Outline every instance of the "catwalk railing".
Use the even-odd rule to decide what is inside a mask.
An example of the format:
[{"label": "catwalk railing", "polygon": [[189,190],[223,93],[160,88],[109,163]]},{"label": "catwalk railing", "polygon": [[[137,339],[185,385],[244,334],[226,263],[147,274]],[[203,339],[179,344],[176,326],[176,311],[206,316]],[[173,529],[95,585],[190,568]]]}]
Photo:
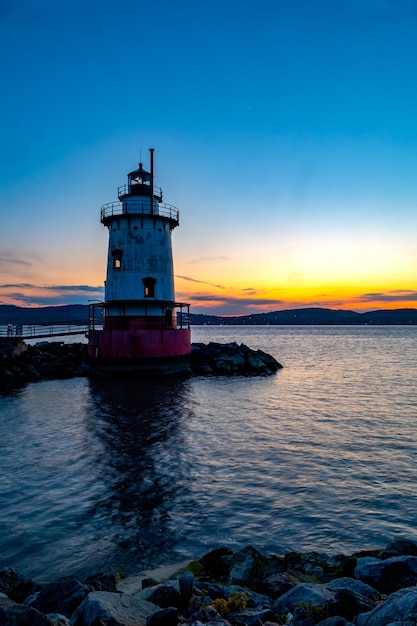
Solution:
[{"label": "catwalk railing", "polygon": [[124,203],[116,201],[105,204],[101,208],[101,222],[105,222],[110,219],[123,215],[138,216],[146,216],[161,217],[175,223],[179,223],[179,210],[172,205],[155,202],[153,213],[151,210],[151,204],[149,199],[144,200],[132,198],[128,203]]},{"label": "catwalk railing", "polygon": [[90,325],[86,322],[65,322],[62,323],[28,324],[14,324],[0,325],[0,338],[32,339],[72,335],[86,335]]}]

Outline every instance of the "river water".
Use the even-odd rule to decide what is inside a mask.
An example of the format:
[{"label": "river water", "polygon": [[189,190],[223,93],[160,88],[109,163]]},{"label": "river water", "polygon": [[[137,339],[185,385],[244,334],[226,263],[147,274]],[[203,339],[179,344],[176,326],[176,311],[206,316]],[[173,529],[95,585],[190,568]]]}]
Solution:
[{"label": "river water", "polygon": [[0,567],[13,566],[34,578],[48,580],[72,574],[82,577],[118,566],[128,574],[150,567],[199,557],[212,548],[225,544],[235,550],[251,544],[264,552],[284,552],[291,549],[349,553],[360,549],[382,547],[398,536],[417,540],[417,327],[300,327],[292,326],[232,327],[192,327],[192,342],[233,341],[268,351],[285,366],[274,376],[241,378],[191,378],[179,381],[90,380],[86,378],[32,383],[8,396],[0,396]]}]

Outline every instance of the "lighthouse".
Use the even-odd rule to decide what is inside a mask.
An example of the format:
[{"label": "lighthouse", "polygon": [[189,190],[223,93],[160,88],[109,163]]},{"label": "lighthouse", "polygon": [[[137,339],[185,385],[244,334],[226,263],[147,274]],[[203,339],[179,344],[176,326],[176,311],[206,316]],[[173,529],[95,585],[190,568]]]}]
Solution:
[{"label": "lighthouse", "polygon": [[189,320],[189,304],[175,302],[173,259],[171,233],[179,224],[179,212],[177,208],[162,201],[162,190],[154,185],[154,149],[150,148],[150,171],[146,171],[140,162],[138,169],[128,173],[128,183],[118,188],[118,201],[105,204],[101,209],[101,223],[109,230],[105,301],[90,305],[90,326],[88,336],[88,353],[93,363],[93,372],[100,374],[146,373],[157,374],[168,374],[188,370],[191,350]]}]

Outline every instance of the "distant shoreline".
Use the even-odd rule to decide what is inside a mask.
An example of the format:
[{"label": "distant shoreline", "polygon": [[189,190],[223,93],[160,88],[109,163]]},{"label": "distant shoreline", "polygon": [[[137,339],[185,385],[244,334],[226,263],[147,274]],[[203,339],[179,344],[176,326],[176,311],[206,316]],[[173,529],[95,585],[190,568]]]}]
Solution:
[{"label": "distant shoreline", "polygon": [[[320,325],[331,326],[339,325],[350,326],[380,326],[387,325],[412,326],[417,325],[417,308],[384,309],[359,313],[354,311],[338,309],[314,308],[306,308],[283,310],[246,315],[228,316],[220,316],[190,313],[190,325],[214,326],[227,325],[236,326],[279,325],[304,326]],[[17,324],[48,324],[67,323],[85,325],[88,321],[88,305],[75,305],[52,306],[37,308],[19,307],[12,305],[0,305],[0,325]]]}]

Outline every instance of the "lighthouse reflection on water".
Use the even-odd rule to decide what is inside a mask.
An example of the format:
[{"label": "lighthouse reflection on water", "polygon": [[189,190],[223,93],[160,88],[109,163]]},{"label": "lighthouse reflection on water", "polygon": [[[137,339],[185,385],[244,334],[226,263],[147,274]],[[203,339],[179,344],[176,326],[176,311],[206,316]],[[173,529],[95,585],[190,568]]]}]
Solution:
[{"label": "lighthouse reflection on water", "polygon": [[[129,173],[127,184],[118,188],[118,200],[104,205],[101,209],[101,222],[108,228],[109,236],[105,298],[104,302],[90,305],[89,356],[93,361],[94,373],[101,374],[148,373],[155,374],[169,374],[188,370],[191,350],[189,319],[189,304],[175,302],[171,232],[179,224],[179,209],[162,202],[162,190],[154,185],[154,150],[150,148],[150,172],[143,169],[143,164],[139,163],[139,168]],[[98,328],[101,310],[103,326]]]}]

